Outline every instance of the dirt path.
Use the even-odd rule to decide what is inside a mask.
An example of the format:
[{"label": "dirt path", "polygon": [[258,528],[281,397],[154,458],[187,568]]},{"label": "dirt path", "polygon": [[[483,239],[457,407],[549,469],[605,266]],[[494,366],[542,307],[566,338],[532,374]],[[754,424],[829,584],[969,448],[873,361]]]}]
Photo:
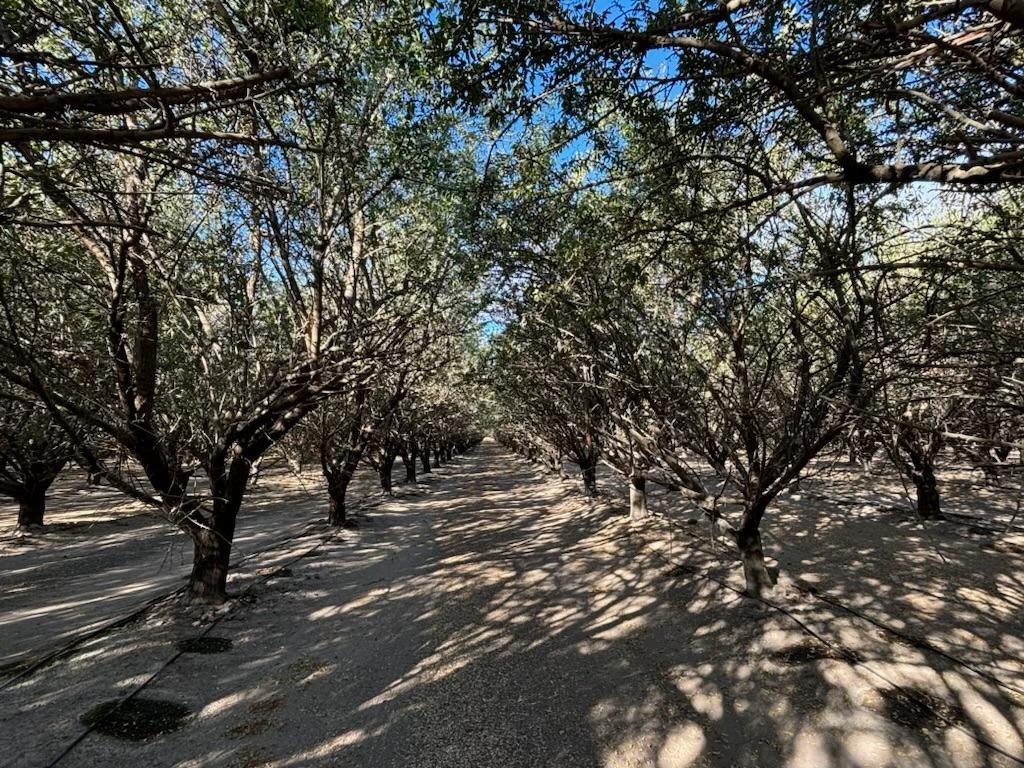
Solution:
[{"label": "dirt path", "polygon": [[[872,629],[836,623],[842,641],[863,650],[861,660],[835,658],[784,615],[743,599],[706,577],[714,562],[690,558],[683,569],[673,566],[673,552],[631,533],[620,512],[608,504],[589,504],[569,485],[541,478],[490,442],[417,488],[372,512],[361,528],[324,541],[325,530],[310,531],[261,564],[288,568],[265,581],[249,581],[250,592],[207,633],[234,641],[223,654],[177,654],[175,642],[203,631],[179,613],[163,611],[87,645],[80,654],[0,693],[0,764],[19,766],[61,766],[610,766],[717,766],[996,766],[1020,764],[1023,700],[956,668],[890,645]],[[141,743],[93,733],[65,752],[85,731],[77,718],[96,704],[127,695],[151,679],[139,696],[178,702],[193,712],[180,730]],[[945,687],[906,701],[889,692],[879,674],[939,681]],[[807,617],[828,628],[820,607],[806,606]]]}]

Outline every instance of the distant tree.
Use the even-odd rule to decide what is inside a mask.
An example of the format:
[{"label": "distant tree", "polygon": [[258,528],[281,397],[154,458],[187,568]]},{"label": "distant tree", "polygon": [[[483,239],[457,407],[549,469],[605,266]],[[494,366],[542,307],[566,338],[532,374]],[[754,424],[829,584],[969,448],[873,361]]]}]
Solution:
[{"label": "distant tree", "polygon": [[53,420],[49,413],[37,403],[2,387],[0,391],[0,494],[14,499],[19,505],[17,525],[18,529],[33,529],[43,526],[46,506],[46,495],[53,482],[73,458],[74,449],[66,434]]}]

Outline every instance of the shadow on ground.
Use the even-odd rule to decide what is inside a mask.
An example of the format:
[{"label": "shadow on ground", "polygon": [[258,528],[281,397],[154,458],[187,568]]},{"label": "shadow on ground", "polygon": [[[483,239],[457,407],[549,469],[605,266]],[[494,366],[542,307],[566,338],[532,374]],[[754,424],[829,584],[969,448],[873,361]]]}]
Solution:
[{"label": "shadow on ground", "polygon": [[[1018,562],[990,563],[956,589],[976,589],[980,597],[943,587],[929,545],[894,523],[886,540],[850,521],[789,522],[788,537],[808,543],[786,548],[786,570],[816,580],[820,589],[884,625],[880,627],[791,586],[780,586],[778,602],[788,615],[736,596],[734,570],[686,533],[631,532],[616,504],[587,503],[568,485],[542,478],[489,442],[438,477],[372,513],[357,532],[346,532],[307,558],[298,557],[316,538],[295,542],[287,571],[263,584],[221,620],[214,633],[235,641],[223,654],[183,654],[145,687],[145,696],[182,703],[194,713],[180,730],[138,743],[90,734],[59,765],[294,766],[813,766],[996,766],[1020,764],[1022,724],[1016,601]],[[161,612],[4,693],[4,756],[18,766],[47,765],[84,729],[77,717],[96,705],[134,690],[176,653],[176,641],[202,630],[177,613]],[[887,624],[945,642],[958,661],[903,642],[883,627]],[[864,540],[851,552],[849,543],[829,545],[830,524]],[[956,580],[968,579],[972,566],[966,550],[955,566]],[[972,542],[971,556],[990,557]]]}]

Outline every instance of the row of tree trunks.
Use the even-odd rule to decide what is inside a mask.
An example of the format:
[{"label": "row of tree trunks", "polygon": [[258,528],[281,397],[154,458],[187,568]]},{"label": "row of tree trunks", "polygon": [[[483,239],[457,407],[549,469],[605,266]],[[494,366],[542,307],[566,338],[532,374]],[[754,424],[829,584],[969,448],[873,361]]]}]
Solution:
[{"label": "row of tree trunks", "polygon": [[[322,465],[328,488],[329,504],[328,523],[333,526],[345,526],[349,524],[346,500],[347,492],[358,466],[364,455],[364,446],[347,450],[341,460],[333,461],[327,456],[322,456]],[[417,462],[421,463],[423,472],[428,474],[432,471],[430,459],[430,446],[424,446],[421,451],[419,444],[412,441],[407,449],[397,454],[387,453],[380,456],[376,463],[376,471],[382,494],[390,495],[393,493],[393,471],[396,458],[401,458],[406,472],[406,482],[414,483],[418,481]],[[434,448],[436,460],[435,467],[439,467],[443,461],[450,457],[450,449]]]},{"label": "row of tree trunks", "polygon": [[[744,514],[739,531],[734,532],[743,567],[747,594],[760,597],[773,589],[774,582],[766,565],[759,528],[769,501],[760,498],[752,500]],[[650,514],[647,495],[647,479],[641,472],[629,476],[629,513],[631,522],[641,523],[649,518]],[[581,469],[585,494],[591,497],[597,495],[596,471],[597,457],[583,452],[576,457]],[[521,452],[531,461],[536,461],[536,453],[528,448]],[[551,469],[551,463],[549,455],[542,463]]]}]

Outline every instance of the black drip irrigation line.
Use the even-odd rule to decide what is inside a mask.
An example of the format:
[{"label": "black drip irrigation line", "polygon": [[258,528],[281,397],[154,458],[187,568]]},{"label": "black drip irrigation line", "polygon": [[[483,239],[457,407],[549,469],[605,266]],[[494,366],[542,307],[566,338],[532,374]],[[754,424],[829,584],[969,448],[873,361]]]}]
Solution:
[{"label": "black drip irrigation line", "polygon": [[941,513],[940,521],[944,520],[953,524],[970,526],[994,535],[1003,535],[1009,533],[1024,533],[1024,526],[1017,525],[1011,522],[1001,527],[997,527],[998,524],[979,516],[956,512],[950,512],[946,511]]},{"label": "black drip irrigation line", "polygon": [[[783,606],[763,597],[750,595],[744,591],[713,575],[710,569],[695,569],[690,574],[694,578],[687,580],[691,583],[705,580],[710,581],[741,597],[755,601],[777,611],[787,617],[803,631],[837,654],[837,658],[866,672],[885,683],[889,689],[910,697],[910,689],[892,680],[869,666],[867,661],[856,652],[839,643],[831,641],[814,630]],[[1019,693],[1016,687],[1003,683],[992,676],[918,638],[907,636],[884,624],[866,617],[836,600],[824,599],[818,590],[796,583],[800,590],[842,609],[902,638],[918,647],[935,652],[943,657],[960,665],[998,686]],[[933,708],[929,708],[932,714],[948,727],[956,729],[981,745],[1024,766],[1024,759],[1007,751],[978,735],[954,719],[946,716]],[[648,547],[652,553],[667,565],[678,565],[657,550]],[[683,529],[689,535],[693,535]]]},{"label": "black drip irrigation line", "polygon": [[[890,689],[909,696],[909,689],[868,666],[867,659],[862,658],[860,654],[840,643],[834,642],[817,633],[785,607],[765,598],[749,594],[716,577],[710,568],[694,568],[689,573],[693,578],[685,581],[691,584],[703,581],[713,582],[723,588],[741,597],[758,602],[779,612],[824,646],[836,652],[837,656],[852,667],[856,667],[885,683]],[[1023,766],[1024,760],[994,744],[963,725],[929,707],[931,714],[950,728],[954,728],[990,750]],[[935,652],[1001,687],[1018,692],[1014,686],[1003,683],[965,662],[938,649],[922,640],[922,647]],[[837,601],[823,600],[863,618],[871,624],[901,637],[901,633],[883,624],[875,622]],[[668,565],[679,565],[653,548],[648,547],[653,555]],[[802,592],[821,598],[816,590],[806,588],[798,584]]]},{"label": "black drip irrigation line", "polygon": [[[1024,695],[1024,689],[1002,681],[990,673],[941,649],[923,638],[905,633],[877,619],[868,616],[847,605],[816,587],[805,583],[798,579],[794,579],[793,584],[800,591],[857,617],[898,638],[911,646],[928,651],[966,669],[995,685],[1019,695]],[[653,512],[652,516],[662,519],[674,530],[678,530],[693,539],[697,540],[697,548],[720,561],[724,559],[719,552],[708,549],[700,538],[687,527],[675,522],[664,514]],[[717,583],[743,596],[758,600],[781,611],[803,627],[802,623],[782,608],[761,598],[755,598],[742,591],[708,576]],[[604,501],[611,511],[620,512],[616,502],[606,497]],[[973,520],[972,516],[955,513],[944,513],[951,517]],[[535,463],[516,454],[516,457],[528,465]],[[568,478],[551,477],[561,481],[562,485],[570,482]],[[832,497],[821,495],[824,500],[836,501]],[[661,556],[666,563],[672,565],[671,561]],[[848,652],[848,649],[837,647],[839,651]],[[1004,599],[1011,608],[1016,607]],[[1002,533],[997,528],[992,533]],[[818,636],[808,629],[809,634]],[[621,497],[615,501],[622,501]],[[959,521],[949,520],[955,523]],[[823,640],[828,645],[832,645]]]},{"label": "black drip irrigation line", "polygon": [[[839,658],[881,680],[892,690],[908,695],[909,689],[889,679],[876,670],[871,668],[859,654],[841,644],[826,639],[784,607],[763,597],[752,596],[715,576],[711,570],[694,567],[686,573],[691,576],[689,582],[708,580],[740,596],[760,603],[783,614],[804,632],[835,652]],[[1000,680],[993,675],[941,649],[922,638],[904,633],[885,623],[867,616],[816,588],[794,579],[794,584],[800,591],[863,620],[917,648],[931,652],[967,670],[998,687],[1024,696],[1024,690]],[[1019,764],[1024,765],[1024,759],[1007,751],[978,735],[955,720],[933,709],[932,713],[948,727],[957,729],[979,744]],[[717,552],[708,550],[694,533],[663,515],[658,515],[673,529],[677,529],[694,539],[698,539],[697,548],[719,560],[723,557]],[[679,566],[660,552],[648,546],[652,553],[668,566]],[[605,499],[608,509],[617,512],[621,511],[616,502]],[[568,478],[552,476],[564,485]],[[536,463],[516,456],[528,466]]]},{"label": "black drip irrigation line", "polygon": [[[183,593],[188,589],[188,585],[183,585],[150,599],[137,608],[124,615],[75,637],[61,647],[38,658],[14,676],[0,683],[0,692],[26,679],[40,670],[72,654],[80,646],[89,641],[100,637],[116,629],[130,624],[156,606]],[[281,539],[264,548],[250,553],[237,561],[235,567],[258,555],[271,551],[309,534],[316,524],[307,526],[301,531],[292,536]]]},{"label": "black drip irrigation line", "polygon": [[[52,768],[58,764],[92,733],[96,729],[137,696],[159,676],[181,658],[187,651],[179,649],[143,682],[136,687],[101,717],[90,723],[53,761],[48,764],[48,768]],[[258,577],[243,590],[235,599],[239,599],[251,594],[255,587],[266,582],[300,560],[309,557],[323,546],[337,537],[342,531],[335,530],[330,532],[313,546],[291,559],[279,565],[270,572]],[[205,637],[230,614],[225,612],[210,621],[197,637]],[[299,537],[297,536],[288,539],[280,543],[285,543]]]},{"label": "black drip irrigation line", "polygon": [[[150,599],[137,608],[98,627],[76,636],[60,647],[32,661],[23,669],[13,676],[0,683],[0,692],[26,679],[42,669],[73,654],[78,647],[91,640],[98,638],[119,628],[130,624],[156,606],[187,591],[189,585],[182,585]],[[306,525],[302,530],[292,535],[276,541],[261,549],[255,550],[236,561],[232,567],[235,568],[257,556],[262,555],[286,545],[313,532],[321,523],[315,522]],[[361,501],[356,507],[357,514],[380,504],[385,499],[374,499]]]},{"label": "black drip irrigation line", "polygon": [[[137,696],[157,678],[187,652],[179,649],[144,681],[125,696],[113,707],[94,722],[90,723],[46,768],[52,768],[61,762],[99,726]],[[63,649],[47,656],[46,663],[57,660],[58,654],[62,656],[71,653],[74,647],[91,638],[130,622],[158,603],[184,591],[187,587],[179,587],[171,592],[152,600],[130,614],[75,640]],[[268,581],[289,567],[310,556],[341,534],[342,530],[337,529],[330,531],[313,546],[276,567],[271,571],[258,577],[236,596],[236,600],[250,594],[255,587]],[[312,523],[295,535],[278,541],[264,549],[255,551],[238,561],[237,565],[256,556],[280,547],[310,533],[319,523]],[[383,496],[371,500],[363,500],[357,508],[360,512],[376,507],[392,498]],[[208,623],[197,637],[205,637],[230,614],[225,612]],[[42,667],[42,660],[20,674],[17,679],[23,678],[31,672]],[[0,690],[14,682],[13,678],[4,684]],[[443,477],[445,473],[438,473]]]},{"label": "black drip irrigation line", "polygon": [[139,607],[124,615],[75,637],[62,646],[28,663],[28,665],[15,675],[0,683],[0,692],[26,679],[40,670],[70,655],[81,645],[91,640],[102,636],[116,629],[130,624],[151,609],[162,602],[171,598],[187,589],[187,584],[168,592],[164,593],[148,600]]},{"label": "black drip irrigation line", "polygon": [[[1024,695],[1024,690],[1018,687],[1000,680],[989,672],[942,649],[921,637],[903,632],[880,620],[869,616],[849,606],[816,586],[808,584],[799,579],[793,579],[792,583],[800,591],[875,626],[901,640],[906,644],[935,654],[965,669],[997,686],[1019,695]],[[785,609],[763,598],[754,597],[728,584],[721,583],[728,589],[749,598],[758,600],[789,615]],[[662,516],[672,528],[680,530],[692,538],[698,538],[685,527],[675,523]],[[721,555],[698,544],[698,549],[721,560]],[[837,646],[839,650],[847,651],[847,649]]]}]

